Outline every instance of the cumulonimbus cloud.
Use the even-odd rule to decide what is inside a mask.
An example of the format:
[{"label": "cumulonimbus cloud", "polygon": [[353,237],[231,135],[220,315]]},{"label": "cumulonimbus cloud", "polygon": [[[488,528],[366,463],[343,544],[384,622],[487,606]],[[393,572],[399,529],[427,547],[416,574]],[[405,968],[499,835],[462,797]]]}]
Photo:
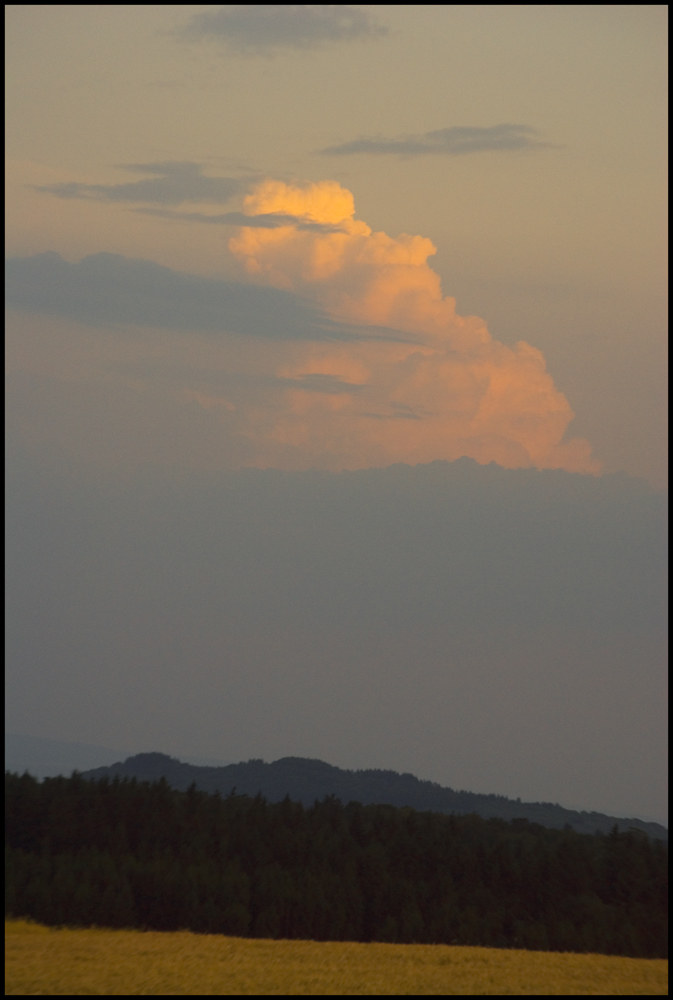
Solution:
[{"label": "cumulonimbus cloud", "polygon": [[[7,262],[8,301],[20,308],[72,317],[90,325],[128,324],[195,334],[236,334],[245,341],[246,381],[233,385],[231,399],[189,389],[187,372],[183,389],[193,403],[206,408],[216,421],[227,410],[222,432],[245,442],[246,464],[258,467],[352,469],[468,457],[509,467],[561,468],[573,472],[597,473],[600,468],[586,440],[566,436],[573,417],[568,400],[555,386],[541,351],[522,341],[507,346],[492,338],[483,319],[457,314],[455,299],[443,295],[439,277],[427,263],[436,247],[424,236],[403,234],[393,238],[356,219],[353,194],[335,181],[295,185],[267,178],[243,198],[242,211],[225,214],[227,224],[239,223],[227,246],[247,274],[244,282],[182,274],[150,262],[101,253],[72,265],[51,253]],[[226,373],[230,338],[218,336],[221,370]],[[192,222],[185,213],[159,209],[158,213]],[[277,341],[271,356],[268,341]]]},{"label": "cumulonimbus cloud", "polygon": [[209,38],[225,43],[230,51],[248,55],[268,55],[280,50],[321,48],[326,44],[361,39],[373,39],[387,35],[388,28],[380,24],[367,12],[355,7],[344,5],[226,5],[217,10],[195,14],[178,33],[182,39],[191,41]]},{"label": "cumulonimbus cloud", "polygon": [[110,185],[67,182],[44,186],[33,186],[34,190],[51,194],[64,199],[84,199],[101,201],[171,205],[187,203],[206,203],[223,204],[249,186],[249,179],[222,177],[213,177],[205,175],[200,164],[189,161],[169,162],[124,165],[123,170],[152,175],[141,180]]},{"label": "cumulonimbus cloud", "polygon": [[338,156],[359,154],[398,155],[405,157],[428,155],[443,155],[456,156],[489,151],[514,151],[538,149],[553,145],[537,138],[538,130],[526,125],[506,123],[487,127],[463,126],[450,127],[421,134],[392,137],[364,137],[320,150],[320,154]]},{"label": "cumulonimbus cloud", "polygon": [[[244,226],[228,243],[254,281],[297,292],[343,322],[397,329],[403,335],[396,341],[297,345],[277,376],[294,382],[268,405],[262,420],[258,405],[254,422],[246,431],[255,442],[257,466],[355,468],[399,462],[418,463],[465,456],[510,467],[564,468],[571,471],[596,473],[599,469],[587,440],[564,437],[574,416],[566,398],[554,385],[540,350],[522,341],[510,346],[494,341],[482,319],[457,315],[455,299],[443,297],[439,277],[426,262],[436,249],[428,238],[403,234],[394,239],[354,219],[353,195],[332,180],[303,186],[268,180],[245,198],[246,215],[284,213],[340,227],[338,232],[322,233],[287,227],[272,230]],[[325,391],[330,379],[339,379],[339,392]],[[316,392],[310,380],[322,380]],[[343,391],[350,383],[357,391]]]}]

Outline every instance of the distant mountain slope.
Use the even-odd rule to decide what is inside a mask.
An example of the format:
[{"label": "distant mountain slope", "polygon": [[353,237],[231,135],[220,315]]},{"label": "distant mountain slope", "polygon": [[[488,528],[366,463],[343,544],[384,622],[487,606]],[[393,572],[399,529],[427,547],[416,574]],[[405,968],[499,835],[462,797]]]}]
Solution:
[{"label": "distant mountain slope", "polygon": [[635,819],[616,818],[595,812],[573,811],[551,803],[523,803],[500,796],[457,791],[405,774],[381,770],[344,770],[319,760],[293,757],[282,758],[272,763],[256,760],[220,767],[202,767],[190,765],[160,753],[145,753],[130,757],[126,761],[84,772],[84,777],[92,779],[134,776],[137,780],[152,781],[164,777],[171,786],[184,791],[193,783],[201,790],[226,794],[235,789],[238,794],[262,795],[270,802],[281,801],[286,795],[308,806],[328,795],[334,795],[343,802],[358,801],[364,804],[390,804],[396,806],[409,806],[421,811],[464,814],[473,812],[485,818],[498,817],[507,820],[524,818],[550,828],[562,828],[567,824],[580,833],[609,832],[616,823],[620,830],[637,829],[656,839],[668,840],[668,831],[661,824]]}]

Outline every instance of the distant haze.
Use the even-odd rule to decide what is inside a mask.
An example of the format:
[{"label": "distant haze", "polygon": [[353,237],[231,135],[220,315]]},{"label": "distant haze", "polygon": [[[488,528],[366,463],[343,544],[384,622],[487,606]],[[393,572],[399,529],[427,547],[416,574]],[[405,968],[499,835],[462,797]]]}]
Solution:
[{"label": "distant haze", "polygon": [[[113,764],[124,760],[130,755],[128,751],[89,744],[71,742],[10,732],[5,731],[5,770],[21,774],[26,771],[38,778],[57,776],[69,776],[75,770],[81,772],[98,767]],[[190,757],[185,759],[186,763],[204,766],[222,766],[228,762],[212,758]]]},{"label": "distant haze", "polygon": [[481,466],[470,460],[349,473],[250,471],[188,478],[149,472],[108,483],[14,457],[9,503],[8,721],[12,731],[223,760],[307,755],[349,768],[382,767],[405,771],[454,787],[657,819],[665,817],[665,612],[663,599],[665,499],[639,480]]}]

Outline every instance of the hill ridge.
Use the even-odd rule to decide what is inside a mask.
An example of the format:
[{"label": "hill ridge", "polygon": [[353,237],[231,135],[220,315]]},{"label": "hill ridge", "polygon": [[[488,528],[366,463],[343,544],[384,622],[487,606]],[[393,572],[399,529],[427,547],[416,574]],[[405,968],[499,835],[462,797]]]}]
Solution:
[{"label": "hill ridge", "polygon": [[475,813],[486,818],[497,817],[508,821],[521,818],[547,827],[561,829],[567,824],[580,833],[609,833],[616,823],[620,831],[635,829],[655,839],[668,840],[668,830],[660,824],[633,818],[614,817],[594,811],[571,810],[551,802],[523,802],[493,793],[477,793],[449,788],[411,774],[381,769],[343,769],[316,758],[284,757],[269,763],[260,758],[219,767],[192,765],[158,751],[133,755],[118,763],[81,772],[86,779],[136,778],[141,781],[154,781],[164,777],[170,786],[183,791],[193,784],[200,790],[227,794],[235,789],[238,794],[255,795],[260,794],[270,802],[280,801],[286,797],[309,806],[331,794],[345,803],[349,801],[411,807],[419,811],[462,814]]}]

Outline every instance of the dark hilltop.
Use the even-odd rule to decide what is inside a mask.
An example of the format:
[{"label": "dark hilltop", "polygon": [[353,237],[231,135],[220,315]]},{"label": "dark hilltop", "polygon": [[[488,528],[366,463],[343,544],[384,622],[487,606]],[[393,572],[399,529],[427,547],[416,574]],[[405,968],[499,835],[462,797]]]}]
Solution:
[{"label": "dark hilltop", "polygon": [[142,753],[115,764],[86,771],[82,776],[88,779],[134,778],[139,781],[156,781],[162,778],[173,788],[184,791],[194,784],[198,790],[226,795],[232,792],[253,796],[260,794],[269,802],[280,802],[287,797],[308,807],[328,796],[334,796],[343,802],[357,801],[364,805],[383,804],[448,814],[476,814],[486,819],[499,818],[507,821],[522,818],[549,828],[563,829],[567,825],[579,833],[593,834],[599,831],[607,835],[616,824],[620,832],[636,829],[655,839],[668,841],[668,831],[663,825],[634,818],[618,818],[596,812],[576,811],[548,802],[523,802],[498,795],[456,791],[433,782],[388,770],[345,770],[316,759],[285,757],[268,764],[260,759],[219,767],[191,765],[161,753]]}]

